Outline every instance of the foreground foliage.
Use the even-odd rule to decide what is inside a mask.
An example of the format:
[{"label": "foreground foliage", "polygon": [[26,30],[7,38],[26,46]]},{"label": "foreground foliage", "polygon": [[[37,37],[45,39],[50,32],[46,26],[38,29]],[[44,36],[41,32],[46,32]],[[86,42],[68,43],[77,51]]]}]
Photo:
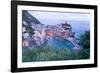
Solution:
[{"label": "foreground foliage", "polygon": [[81,56],[82,52],[81,54],[82,51],[78,51],[67,49],[68,48],[63,49],[51,48],[50,46],[46,46],[44,47],[40,47],[31,49],[27,48],[26,47],[23,51],[22,61],[25,62],[41,61],[51,61],[64,60],[74,60],[81,59],[85,59],[86,57]]}]

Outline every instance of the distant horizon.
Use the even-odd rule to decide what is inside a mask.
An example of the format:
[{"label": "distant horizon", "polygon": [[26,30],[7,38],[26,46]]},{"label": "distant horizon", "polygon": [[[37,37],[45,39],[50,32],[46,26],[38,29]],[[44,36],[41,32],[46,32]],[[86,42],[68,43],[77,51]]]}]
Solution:
[{"label": "distant horizon", "polygon": [[[39,11],[30,11],[29,9],[28,13],[29,13],[33,16],[35,17],[41,22],[48,25],[54,25],[56,23],[56,24],[61,23],[64,21],[74,21],[72,20],[77,21],[90,21],[90,14],[88,13],[72,13],[58,12],[53,12]],[[45,21],[45,20],[59,20],[58,22],[56,21],[55,22],[53,21],[55,23],[53,24],[51,24],[53,22],[51,21],[51,23],[49,21],[49,23]],[[42,19],[46,19],[44,20]]]},{"label": "distant horizon", "polygon": [[61,13],[53,12],[49,12],[35,11],[28,11],[28,13],[29,13],[34,17],[39,20],[42,24],[49,25],[55,25],[65,23],[67,20],[67,23],[71,25],[72,27],[72,31],[75,32],[76,32],[76,36],[79,36],[79,34],[84,32],[85,31],[90,30],[90,14],[86,13],[88,14],[84,13],[65,13],[61,12],[63,13],[59,12]]}]

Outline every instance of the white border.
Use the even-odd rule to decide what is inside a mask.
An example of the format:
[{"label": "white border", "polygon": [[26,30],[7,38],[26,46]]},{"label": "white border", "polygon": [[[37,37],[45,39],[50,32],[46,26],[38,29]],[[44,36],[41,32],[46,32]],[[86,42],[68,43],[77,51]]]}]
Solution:
[{"label": "white border", "polygon": [[[17,54],[18,56],[17,61],[18,59],[17,63],[18,67],[17,65],[18,68],[33,67],[50,66],[65,65],[71,65],[86,64],[93,64],[94,62],[94,10],[90,9],[82,9],[68,8],[63,8],[51,7],[47,7],[33,6],[26,6],[20,5],[16,8],[18,8],[17,11],[18,9],[18,14],[17,18],[19,19],[17,19],[18,25],[17,23],[18,27],[17,28],[18,32],[17,35],[18,33],[17,37],[18,35],[18,40],[17,45],[18,43]],[[90,13],[90,32],[91,30],[90,37],[91,42],[90,45],[90,59],[84,60],[74,60],[60,61],[54,61],[40,62],[25,62],[27,63],[24,62],[23,64],[22,59],[22,40],[21,42],[22,38],[22,10],[39,10],[52,11],[56,11],[71,12],[79,12]]]}]

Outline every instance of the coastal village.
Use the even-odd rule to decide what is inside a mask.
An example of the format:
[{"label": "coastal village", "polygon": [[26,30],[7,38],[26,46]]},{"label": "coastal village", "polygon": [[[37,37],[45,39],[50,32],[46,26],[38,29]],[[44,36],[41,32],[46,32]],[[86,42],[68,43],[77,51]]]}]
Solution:
[{"label": "coastal village", "polygon": [[80,47],[76,41],[75,32],[72,31],[73,28],[72,27],[69,23],[68,25],[67,19],[66,21],[59,24],[49,25],[43,24],[41,23],[34,17],[26,11],[23,11],[23,15],[22,26],[23,24],[22,31],[22,40],[23,48],[28,48],[26,47],[31,48],[32,48],[43,45],[54,45],[56,47],[55,45],[59,45],[60,44],[56,44],[59,42],[61,43],[60,45],[61,46],[62,42],[64,44],[66,44],[62,47],[59,48],[65,48],[65,47],[70,49],[79,50],[80,48]]}]

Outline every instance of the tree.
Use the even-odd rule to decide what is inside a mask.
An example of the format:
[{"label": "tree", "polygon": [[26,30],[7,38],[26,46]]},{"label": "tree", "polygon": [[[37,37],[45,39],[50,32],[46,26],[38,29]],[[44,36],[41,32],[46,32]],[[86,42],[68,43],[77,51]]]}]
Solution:
[{"label": "tree", "polygon": [[82,49],[79,53],[79,55],[78,53],[79,59],[89,59],[90,57],[90,31],[85,31],[85,33],[80,36],[80,40],[79,43],[82,47]]},{"label": "tree", "polygon": [[90,31],[85,31],[85,33],[80,36],[80,40],[79,43],[84,49],[89,48],[90,48]]}]

